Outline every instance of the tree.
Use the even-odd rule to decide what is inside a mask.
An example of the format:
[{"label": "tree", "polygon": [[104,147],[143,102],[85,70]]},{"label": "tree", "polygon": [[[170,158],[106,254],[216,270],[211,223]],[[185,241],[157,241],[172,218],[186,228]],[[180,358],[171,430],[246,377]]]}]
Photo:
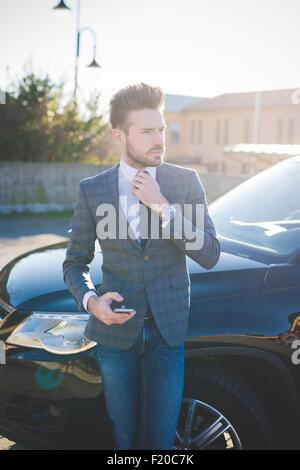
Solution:
[{"label": "tree", "polygon": [[43,161],[52,161],[69,162],[84,161],[85,157],[89,156],[91,147],[95,139],[106,133],[108,125],[103,121],[103,117],[99,112],[100,94],[92,94],[85,106],[85,113],[81,112],[73,99],[64,103],[64,83],[55,84],[48,75],[40,77],[29,71],[16,83],[11,84],[6,104],[0,106],[0,160]]}]

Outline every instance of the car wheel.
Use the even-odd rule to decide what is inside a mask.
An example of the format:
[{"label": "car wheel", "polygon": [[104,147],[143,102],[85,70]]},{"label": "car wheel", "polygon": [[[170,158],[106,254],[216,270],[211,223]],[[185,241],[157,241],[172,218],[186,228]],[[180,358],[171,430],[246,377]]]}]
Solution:
[{"label": "car wheel", "polygon": [[186,374],[184,396],[174,444],[175,449],[208,449],[213,450],[228,449],[232,450],[251,449],[273,449],[272,430],[269,419],[260,401],[253,391],[236,376],[215,366],[194,365]]}]

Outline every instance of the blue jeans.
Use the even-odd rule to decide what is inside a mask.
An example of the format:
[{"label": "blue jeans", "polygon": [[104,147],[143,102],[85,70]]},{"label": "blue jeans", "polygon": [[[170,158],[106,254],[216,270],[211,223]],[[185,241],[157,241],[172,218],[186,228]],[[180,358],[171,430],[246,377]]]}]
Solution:
[{"label": "blue jeans", "polygon": [[122,350],[99,344],[97,352],[97,357],[102,377],[105,402],[115,439],[116,449],[146,449],[150,450],[161,449],[172,449],[182,402],[184,381],[184,344],[173,347],[168,346],[162,337],[153,319],[146,320],[143,328],[135,343],[127,350]]}]

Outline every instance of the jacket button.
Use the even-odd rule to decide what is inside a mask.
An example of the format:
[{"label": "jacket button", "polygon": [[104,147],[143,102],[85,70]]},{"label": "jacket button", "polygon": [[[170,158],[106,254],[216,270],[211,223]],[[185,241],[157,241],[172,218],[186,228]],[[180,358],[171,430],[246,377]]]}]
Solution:
[{"label": "jacket button", "polygon": [[151,258],[147,255],[145,255],[144,258],[145,261],[147,261]]}]

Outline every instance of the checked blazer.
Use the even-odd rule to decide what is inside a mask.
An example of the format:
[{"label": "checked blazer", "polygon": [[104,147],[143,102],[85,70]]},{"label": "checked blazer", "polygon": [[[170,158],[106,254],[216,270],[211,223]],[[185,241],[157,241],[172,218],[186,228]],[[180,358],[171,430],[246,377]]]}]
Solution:
[{"label": "checked blazer", "polygon": [[[159,225],[159,237],[148,239],[144,251],[137,239],[131,238],[124,239],[119,237],[105,239],[96,229],[103,215],[97,215],[97,209],[100,204],[112,204],[116,211],[116,235],[121,223],[127,223],[125,215],[119,206],[118,177],[119,163],[97,175],[80,181],[79,190],[71,225],[72,232],[63,266],[63,271],[65,284],[76,300],[79,310],[83,309],[82,301],[85,293],[93,289],[100,295],[110,291],[118,291],[124,298],[122,304],[136,310],[136,315],[122,325],[106,325],[91,314],[85,330],[85,335],[92,340],[105,345],[125,350],[131,347],[137,338],[144,324],[146,312],[149,307],[162,336],[169,346],[176,346],[186,340],[190,303],[190,277],[187,269],[186,254],[206,269],[211,269],[218,261],[220,254],[220,244],[212,221],[208,212],[205,194],[197,172],[193,170],[164,162],[156,169],[156,178],[163,196],[176,207],[176,214],[165,229]],[[89,266],[94,257],[95,241],[98,238],[103,258],[102,268],[103,280],[97,291],[90,277]],[[192,228],[202,241],[201,247],[196,249],[187,246],[188,241],[177,228],[188,222]],[[200,226],[194,210],[197,204],[202,204],[204,217]],[[185,216],[184,204],[190,204],[192,210],[189,217]]]}]

